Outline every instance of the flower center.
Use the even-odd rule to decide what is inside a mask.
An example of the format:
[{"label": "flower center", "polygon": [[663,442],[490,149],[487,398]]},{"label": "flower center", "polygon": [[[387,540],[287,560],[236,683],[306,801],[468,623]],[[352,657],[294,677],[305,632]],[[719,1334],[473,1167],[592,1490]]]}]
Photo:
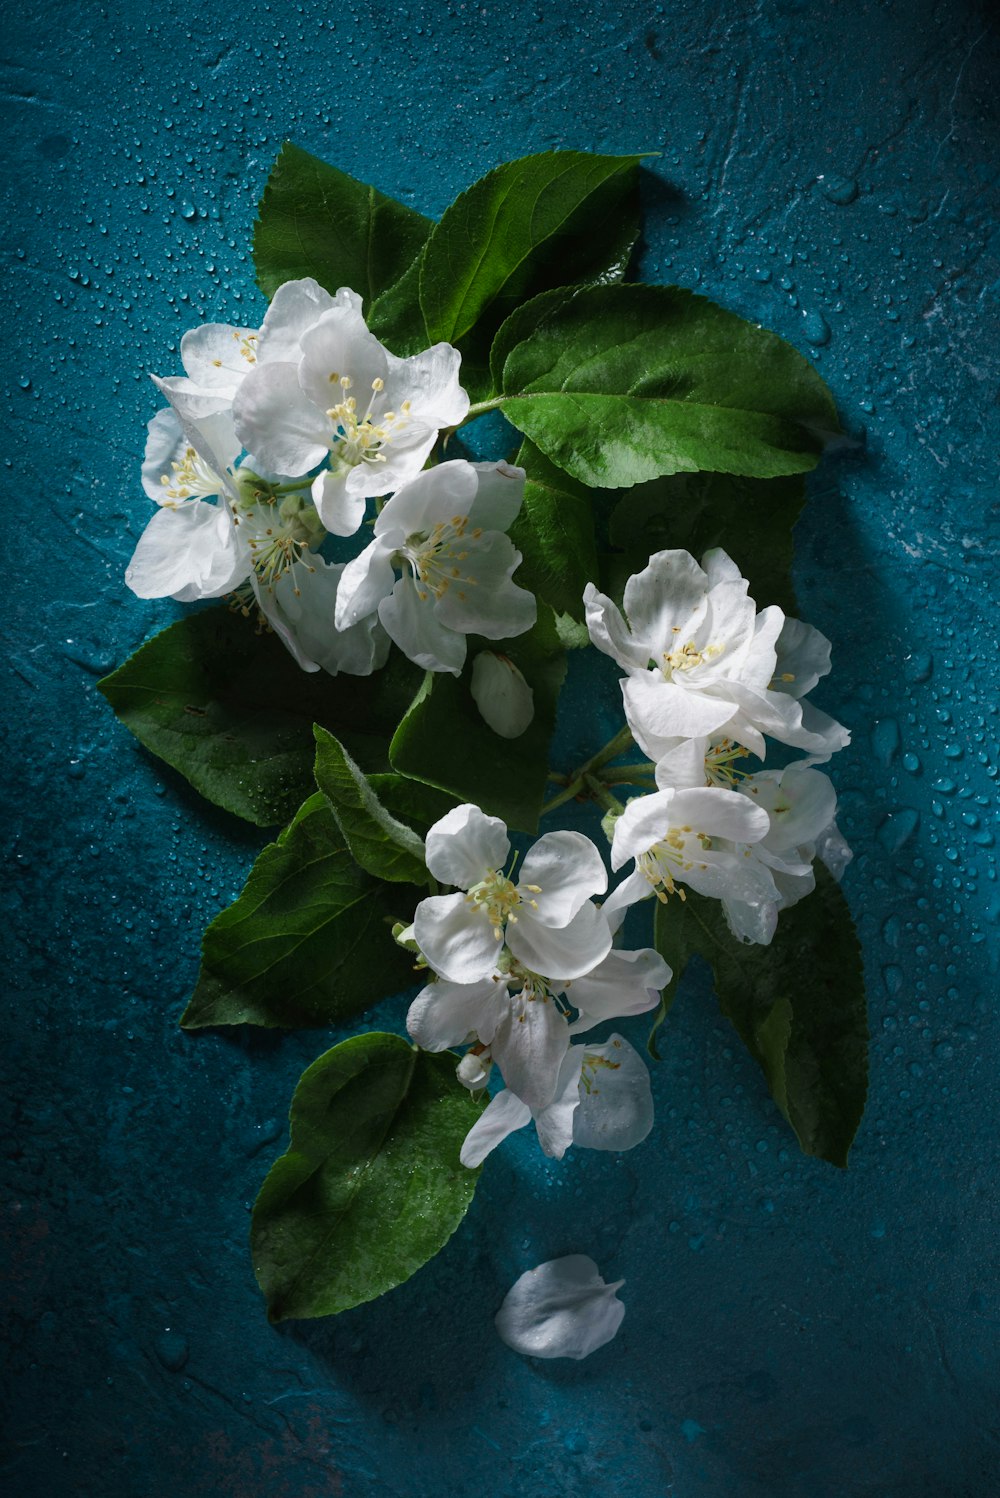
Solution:
[{"label": "flower center", "polygon": [[706,646],[703,650],[698,648],[694,641],[690,641],[670,652],[663,652],[661,659],[662,663],[661,669],[666,680],[670,682],[675,672],[686,672],[704,664],[723,653],[724,646],[714,644]]},{"label": "flower center", "polygon": [[455,516],[437,524],[429,531],[410,534],[399,554],[403,563],[409,564],[422,601],[426,601],[431,593],[438,600],[453,586],[457,587],[459,600],[466,601],[465,587],[476,586],[476,579],[468,575],[462,565],[469,558],[468,543],[478,541],[483,533],[479,527],[468,531],[468,516]]},{"label": "flower center", "polygon": [[688,857],[690,840],[697,840],[705,851],[711,849],[711,839],[706,833],[695,833],[690,826],[670,828],[662,839],[636,858],[636,867],[650,883],[658,900],[665,903],[670,895],[676,894],[683,900],[687,898],[683,888],[678,888],[676,880],[681,874],[693,868],[695,863]]},{"label": "flower center", "polygon": [[263,585],[272,589],[284,574],[303,561],[322,538],[322,528],[313,504],[296,494],[289,494],[279,503],[277,496],[263,488],[249,490],[234,512],[235,523],[242,527],[249,547],[251,565]]},{"label": "flower center", "polygon": [[172,476],[165,473],[160,476],[160,483],[164,488],[169,501],[182,501],[196,497],[207,497],[219,494],[223,486],[222,481],[192,446],[186,446],[181,461],[171,462]]},{"label": "flower center", "polygon": [[331,371],[329,378],[331,384],[339,385],[342,399],[325,413],[335,426],[330,445],[332,463],[341,470],[354,468],[363,462],[374,464],[388,461],[380,450],[383,445],[388,445],[409,422],[410,402],[404,400],[399,412],[377,409],[384,399],[384,381],[378,377],[371,382],[371,392],[366,409],[359,414],[357,399],[349,393],[353,383],[350,376]]},{"label": "flower center", "polygon": [[735,761],[748,756],[750,751],[728,739],[724,739],[710,746],[705,757],[706,785],[724,788],[734,788],[740,780],[747,778],[748,772],[737,770]]},{"label": "flower center", "polygon": [[[257,351],[258,333],[250,333],[244,336],[235,330],[231,335],[237,344],[239,356],[248,364],[255,365],[257,361]],[[224,368],[224,360],[216,359],[211,362],[215,368]]]},{"label": "flower center", "polygon": [[521,893],[510,878],[501,870],[491,872],[482,880],[470,887],[465,897],[466,901],[484,914],[492,926],[494,937],[499,941],[505,923],[508,919],[516,925],[517,917],[513,913],[522,902]]}]

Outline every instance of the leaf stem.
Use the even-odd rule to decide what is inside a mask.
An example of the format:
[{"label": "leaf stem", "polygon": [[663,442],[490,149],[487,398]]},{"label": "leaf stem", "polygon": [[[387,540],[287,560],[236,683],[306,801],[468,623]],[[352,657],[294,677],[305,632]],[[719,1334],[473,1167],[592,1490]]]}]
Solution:
[{"label": "leaf stem", "polygon": [[593,786],[601,784],[594,777],[604,765],[626,752],[635,743],[631,731],[626,725],[594,755],[570,776],[559,777],[565,788],[542,807],[541,815],[545,815],[571,800],[584,797],[588,792],[594,800],[599,799],[593,792]]},{"label": "leaf stem", "polygon": [[624,806],[611,792],[608,786],[594,776],[589,774],[584,777],[585,784],[591,796],[604,811],[619,816],[624,812]]},{"label": "leaf stem", "polygon": [[490,411],[500,408],[504,402],[504,396],[497,396],[490,399],[470,404],[466,417],[458,426],[463,426],[477,417]]}]

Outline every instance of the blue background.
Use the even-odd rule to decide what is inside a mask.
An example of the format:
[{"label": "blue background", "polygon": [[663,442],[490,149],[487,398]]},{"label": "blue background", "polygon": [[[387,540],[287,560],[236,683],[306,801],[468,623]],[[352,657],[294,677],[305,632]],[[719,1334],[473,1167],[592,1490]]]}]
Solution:
[{"label": "blue background", "polygon": [[[5,968],[16,976],[4,1058],[13,1123],[1,1220],[10,1268],[7,1491],[50,1498],[437,1498],[441,1495],[733,1498],[972,1498],[999,1491],[996,890],[991,809],[997,771],[996,655],[984,622],[995,549],[987,528],[998,453],[997,26],[986,6],[925,0],[637,5],[463,4],[73,4],[55,0],[8,22],[4,130],[11,170],[5,206],[5,645],[9,818],[3,861]],[[551,146],[663,152],[648,175],[645,276],[695,287],[783,334],[817,362],[861,447],[822,467],[798,533],[801,612],[835,641],[835,673],[818,697],[856,732],[834,769],[856,858],[845,885],[863,934],[873,1034],[871,1102],[847,1174],[801,1156],[699,976],[685,985],[654,1080],[659,1124],[646,1145],[619,1160],[580,1153],[555,1166],[523,1135],[491,1160],[468,1220],[440,1258],[389,1297],[329,1322],[267,1327],[246,1250],[247,1210],[283,1136],[294,1078],[326,1043],[322,1035],[183,1036],[175,1022],[195,978],[201,929],[238,891],[261,837],[205,805],[115,724],[94,683],[177,611],[129,596],[121,574],[150,509],[137,480],[146,422],[158,404],[145,373],[177,371],[180,334],[201,317],[257,322],[248,233],[270,163],[286,136],[433,215],[497,161]],[[625,1276],[627,1316],[616,1342],[580,1365],[523,1362],[496,1339],[491,1316],[514,1277],[542,1258],[588,1251],[609,1277]],[[580,695],[563,741],[588,739]],[[401,1029],[400,1003],[381,1006],[376,1023]]]}]

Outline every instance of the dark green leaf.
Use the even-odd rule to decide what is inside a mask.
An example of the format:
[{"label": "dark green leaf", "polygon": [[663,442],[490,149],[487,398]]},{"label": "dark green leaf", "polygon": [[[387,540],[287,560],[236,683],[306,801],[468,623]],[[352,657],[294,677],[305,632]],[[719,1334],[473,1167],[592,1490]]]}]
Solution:
[{"label": "dark green leaf", "polygon": [[[450,342],[461,348],[466,361],[466,381],[476,394],[481,393],[493,334],[508,315],[525,300],[554,286],[621,279],[639,230],[638,167],[641,156],[608,156],[571,151],[548,151],[499,166],[467,190],[448,208],[428,239],[420,274],[420,299],[430,339]],[[476,378],[468,378],[469,367],[478,372]]]},{"label": "dark green leaf", "polygon": [[766,478],[800,472],[815,467],[825,438],[837,432],[837,419],[830,393],[813,367],[784,340],[687,291],[668,287],[609,284],[521,307],[500,334],[504,349],[500,410],[555,463],[586,484],[609,487],[628,486],[669,473],[706,470]]},{"label": "dark green leaf", "polygon": [[[566,668],[565,654],[556,631],[551,611],[541,604],[537,623],[530,632],[506,642],[469,640],[468,666],[460,679],[444,673],[429,674],[394,736],[390,749],[390,761],[400,773],[447,791],[459,799],[472,801],[518,830],[529,832],[536,830],[547,781],[549,745],[555,722],[556,704]],[[478,649],[500,650],[520,669],[534,694],[535,717],[526,731],[516,739],[499,738],[484,722],[468,689],[471,666]]]},{"label": "dark green leaf", "polygon": [[390,813],[420,833],[425,833],[431,825],[442,817],[458,803],[455,797],[430,785],[394,772],[369,775],[369,781],[383,805]]},{"label": "dark green leaf", "polygon": [[524,557],[518,572],[518,583],[546,601],[558,614],[567,614],[580,622],[584,614],[582,595],[588,581],[598,581],[599,571],[591,492],[552,463],[528,441],[522,447],[515,462],[527,472],[523,506],[509,533]]},{"label": "dark green leaf", "polygon": [[348,847],[356,862],[369,874],[388,881],[424,885],[428,881],[423,840],[406,824],[393,817],[382,804],[370,783],[335,736],[317,725],[315,730],[316,746],[315,776],[317,785],[328,801]]},{"label": "dark green leaf", "polygon": [[804,1152],[846,1167],[850,1145],[862,1116],[867,1088],[867,1022],[861,955],[854,925],[841,890],[822,865],[816,864],[817,890],[780,915],[776,934],[770,946],[742,944],[729,932],[720,902],[689,893],[658,926],[658,948],[680,973],[688,957],[697,952],[711,964],[720,1006],[767,1077],[775,1101],[792,1126]]},{"label": "dark green leaf", "polygon": [[433,225],[431,220],[286,141],[282,147],[265,189],[254,228],[253,246],[258,285],[269,299],[281,283],[311,276],[332,293],[344,285],[361,294],[367,304],[399,280],[420,251]]},{"label": "dark green leaf", "polygon": [[180,772],[206,799],[262,827],[286,822],[313,788],[314,721],[335,732],[365,771],[387,770],[386,744],[421,680],[419,670],[395,655],[381,672],[365,678],[303,672],[273,635],[258,635],[250,622],[222,607],[189,613],[146,643],[124,664],[98,684],[119,718],[147,748]]},{"label": "dark green leaf", "polygon": [[419,303],[419,284],[422,255],[421,251],[399,279],[376,299],[368,312],[367,321],[369,329],[399,357],[409,357],[429,347],[431,342]]},{"label": "dark green leaf", "polygon": [[456,1079],[454,1056],[420,1053],[394,1034],[370,1033],[349,1039],[324,1054],[302,1075],[292,1101],[290,1147],[269,1172],[254,1206],[251,1233],[253,1264],[272,1321],[332,1315],[372,1299],[402,1283],[445,1245],[469,1207],[479,1173],[459,1164],[461,1143],[482,1109]]},{"label": "dark green leaf", "polygon": [[805,502],[804,480],[798,476],[762,480],[715,473],[679,474],[636,487],[623,497],[612,514],[609,531],[610,541],[621,553],[607,557],[606,588],[618,598],[629,575],[644,568],[650,555],[663,549],[684,548],[699,560],[708,549],[720,546],[728,552],[750,584],[750,592],[760,608],[777,603],[788,615],[797,613],[791,574],[793,555],[792,531]]},{"label": "dark green leaf", "polygon": [[324,795],[316,792],[302,807],[288,828],[259,855],[240,897],[208,926],[203,939],[202,964],[198,985],[181,1022],[188,1029],[244,1023],[270,1027],[325,1027],[355,1016],[379,1000],[413,983],[412,959],[392,940],[392,921],[412,916],[413,899],[364,873],[354,861]]}]

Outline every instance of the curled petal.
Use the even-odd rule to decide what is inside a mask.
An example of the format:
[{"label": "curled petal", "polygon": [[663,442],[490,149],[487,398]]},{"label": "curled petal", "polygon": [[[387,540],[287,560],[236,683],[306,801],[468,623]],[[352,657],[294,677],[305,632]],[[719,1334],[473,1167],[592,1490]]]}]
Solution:
[{"label": "curled petal", "polygon": [[250,567],[246,549],[240,543],[227,510],[222,506],[196,500],[175,507],[163,507],[153,516],[140,538],[125,574],[126,585],[140,598],[170,597],[186,602],[204,598],[219,597],[231,591],[247,576]]},{"label": "curled petal", "polygon": [[588,583],[584,591],[585,615],[589,635],[594,645],[628,671],[642,671],[649,665],[650,649],[644,642],[633,638],[619,610],[609,597],[599,592],[592,583]]},{"label": "curled petal", "polygon": [[496,464],[482,463],[473,465],[478,478],[478,487],[469,514],[471,524],[485,531],[507,531],[519,513],[523,502],[526,474],[524,469],[502,461]]},{"label": "curled petal", "polygon": [[610,926],[594,905],[588,901],[567,924],[560,928],[552,928],[533,918],[533,912],[522,904],[518,909],[516,922],[509,920],[506,930],[507,945],[518,960],[531,971],[561,980],[568,980],[592,971],[608,954],[612,941]]},{"label": "curled petal", "polygon": [[493,731],[505,739],[515,739],[527,730],[534,717],[534,702],[533,691],[518,668],[508,657],[488,651],[479,651],[473,663],[470,685],[471,694],[484,720]]},{"label": "curled petal", "polygon": [[460,1163],[469,1168],[475,1168],[506,1138],[512,1133],[527,1125],[531,1119],[531,1109],[511,1091],[505,1089],[493,1097],[464,1140],[460,1154]]},{"label": "curled petal", "polygon": [[411,1004],[406,1020],[407,1030],[414,1042],[424,1050],[439,1052],[464,1043],[471,1034],[486,1046],[491,1042],[502,1010],[506,1008],[507,989],[504,981],[491,978],[472,984],[458,984],[440,979],[427,985]]},{"label": "curled petal", "polygon": [[340,536],[349,536],[355,534],[364,520],[367,502],[365,496],[352,493],[349,484],[349,474],[327,469],[318,474],[311,485],[311,496],[323,525],[330,533]]},{"label": "curled petal", "polygon": [[[633,951],[613,950],[596,969],[571,983],[565,995],[581,1013],[581,1018],[571,1027],[575,1033],[602,1021],[646,1012],[659,1002],[660,991],[671,981],[672,970],[655,950],[647,948]],[[607,901],[601,909],[607,919]]]}]

